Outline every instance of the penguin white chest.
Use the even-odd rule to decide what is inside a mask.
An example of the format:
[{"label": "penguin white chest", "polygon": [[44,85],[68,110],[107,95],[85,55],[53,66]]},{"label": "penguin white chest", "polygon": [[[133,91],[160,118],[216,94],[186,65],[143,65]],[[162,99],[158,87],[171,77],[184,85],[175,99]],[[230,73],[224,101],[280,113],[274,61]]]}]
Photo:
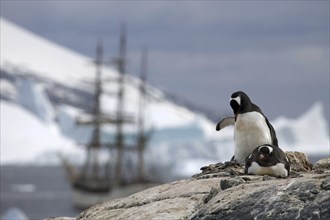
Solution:
[{"label": "penguin white chest", "polygon": [[246,157],[250,155],[255,148],[263,144],[272,144],[272,139],[270,134],[270,130],[263,115],[258,112],[247,112],[249,113],[239,114],[237,117],[234,129],[235,149],[234,148],[235,157],[236,161],[244,165]]},{"label": "penguin white chest", "polygon": [[288,176],[288,172],[285,168],[285,165],[281,163],[277,163],[276,165],[267,167],[263,167],[258,164],[259,163],[254,162],[253,161],[251,165],[248,169],[248,174],[261,175],[269,175],[277,177],[286,177]]}]

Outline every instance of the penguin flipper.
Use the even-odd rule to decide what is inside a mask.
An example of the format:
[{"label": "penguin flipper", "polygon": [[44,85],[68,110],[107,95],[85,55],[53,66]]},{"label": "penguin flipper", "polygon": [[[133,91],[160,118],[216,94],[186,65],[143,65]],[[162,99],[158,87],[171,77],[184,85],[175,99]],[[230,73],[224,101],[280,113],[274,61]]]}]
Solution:
[{"label": "penguin flipper", "polygon": [[287,155],[283,152],[285,160],[284,162],[285,166],[286,171],[287,169],[288,175],[289,177],[290,174],[291,162],[288,156],[285,156]]},{"label": "penguin flipper", "polygon": [[247,157],[246,157],[245,161],[245,165],[244,172],[247,176],[248,173],[248,168],[251,166],[252,162],[252,153]]},{"label": "penguin flipper", "polygon": [[223,119],[216,125],[216,130],[219,131],[224,128],[228,126],[236,124],[235,123],[235,118],[233,117],[227,117]]}]

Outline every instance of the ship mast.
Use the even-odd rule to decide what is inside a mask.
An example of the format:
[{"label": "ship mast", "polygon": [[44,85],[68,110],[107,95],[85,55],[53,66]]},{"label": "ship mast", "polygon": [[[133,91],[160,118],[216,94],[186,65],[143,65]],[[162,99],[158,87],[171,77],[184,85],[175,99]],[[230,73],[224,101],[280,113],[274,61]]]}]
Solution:
[{"label": "ship mast", "polygon": [[[103,123],[111,123],[111,119],[103,117],[101,109],[101,96],[102,92],[101,75],[101,71],[103,63],[103,46],[101,41],[98,41],[96,48],[96,58],[94,62],[96,67],[95,85],[93,109],[93,118],[90,120],[84,120],[80,118],[77,119],[77,125],[93,125],[93,129],[91,139],[87,147],[87,155],[86,162],[83,167],[81,174],[81,179],[89,179],[90,177],[93,179],[100,179],[100,166],[98,158],[99,151],[102,145],[101,140],[101,127]],[[91,175],[89,178],[88,171],[89,168],[91,168]]]},{"label": "ship mast", "polygon": [[141,55],[141,61],[140,80],[140,84],[139,88],[140,92],[139,109],[138,122],[138,138],[137,142],[138,146],[137,145],[138,155],[138,177],[140,182],[145,181],[144,164],[144,154],[145,146],[147,141],[147,137],[145,133],[145,118],[146,96],[146,91],[147,69],[147,65],[148,51],[145,49],[143,49]]},{"label": "ship mast", "polygon": [[118,84],[119,86],[119,90],[117,94],[117,120],[118,118],[116,129],[117,127],[116,135],[117,155],[117,159],[115,167],[115,179],[117,183],[117,184],[121,185],[123,180],[122,179],[122,164],[124,151],[123,128],[124,119],[123,115],[124,107],[124,103],[123,101],[125,89],[124,86],[125,75],[126,53],[126,29],[124,24],[122,24],[120,28],[120,42],[119,55],[117,59],[115,60],[119,74]]}]

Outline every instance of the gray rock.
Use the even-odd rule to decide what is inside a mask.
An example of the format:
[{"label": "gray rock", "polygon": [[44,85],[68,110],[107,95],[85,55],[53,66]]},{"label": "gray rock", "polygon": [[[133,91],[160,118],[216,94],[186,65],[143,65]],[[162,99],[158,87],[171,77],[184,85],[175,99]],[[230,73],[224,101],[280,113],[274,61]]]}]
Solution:
[{"label": "gray rock", "polygon": [[265,174],[262,178],[263,181],[274,180],[277,178],[272,176],[266,175]]},{"label": "gray rock", "polygon": [[[330,174],[304,173],[303,177],[282,179],[277,178],[264,181],[262,176],[219,177],[206,179],[190,179],[178,181],[158,186],[135,194],[125,198],[113,200],[93,206],[74,218],[66,218],[70,220],[107,219],[195,219],[258,219],[278,220],[291,219],[330,219]],[[224,185],[232,186],[228,188],[220,186],[221,181]],[[64,220],[64,218],[56,218],[53,220]]]},{"label": "gray rock", "polygon": [[311,171],[313,168],[313,164],[311,163],[310,162],[306,154],[301,152],[293,151],[292,151],[285,152],[286,155],[289,159],[291,163],[291,170],[299,172],[301,171],[305,172],[307,171]]},{"label": "gray rock", "polygon": [[210,194],[205,195],[203,198],[203,202],[206,203],[208,202],[219,192],[218,189],[212,187],[209,193]]},{"label": "gray rock", "polygon": [[244,189],[232,188],[220,193],[216,196],[205,206],[195,212],[192,219],[237,219],[280,219],[330,219],[329,209],[330,205],[330,193],[320,187],[322,181],[311,178],[310,173],[306,176],[295,179],[279,179],[260,182],[256,181],[249,184],[244,184]]},{"label": "gray rock", "polygon": [[191,177],[201,179],[209,178],[220,177],[231,176],[244,175],[244,167],[237,163],[237,162],[227,161],[229,162],[222,163],[222,162],[215,164],[211,164],[207,166],[205,166],[201,168],[202,172]]},{"label": "gray rock", "polygon": [[244,219],[330,219],[330,174],[329,170],[330,164],[330,157],[319,161],[313,167],[306,155],[299,152],[285,152],[291,161],[292,172],[288,178],[283,179],[267,176],[244,175],[244,167],[234,162],[229,162],[213,164],[201,168],[202,172],[195,175],[190,179],[173,182],[152,188],[122,199],[114,200],[96,205],[86,210],[76,217],[67,217],[51,218],[55,220],[119,219]]},{"label": "gray rock", "polygon": [[330,171],[330,157],[326,158],[320,160],[315,163],[314,168],[317,171]]},{"label": "gray rock", "polygon": [[330,177],[326,179],[321,183],[320,187],[325,190],[330,190]]},{"label": "gray rock", "polygon": [[244,179],[235,177],[236,178],[229,178],[220,180],[220,186],[221,190],[225,190],[232,187],[237,186],[245,182],[245,180]]}]

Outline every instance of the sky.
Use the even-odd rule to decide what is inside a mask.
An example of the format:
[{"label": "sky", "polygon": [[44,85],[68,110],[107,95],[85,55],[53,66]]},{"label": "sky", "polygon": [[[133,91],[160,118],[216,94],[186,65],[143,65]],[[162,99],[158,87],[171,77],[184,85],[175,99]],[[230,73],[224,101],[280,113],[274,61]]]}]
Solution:
[{"label": "sky", "polygon": [[297,118],[316,102],[320,101],[324,103],[326,116],[329,121],[329,95],[330,91],[329,68],[329,1],[96,1],[28,1],[13,1],[1,0],[1,16],[39,35],[87,56],[94,57],[96,41],[102,40],[104,44],[105,56],[109,63],[118,53],[119,24],[125,23],[127,30],[127,73],[135,75],[139,75],[141,50],[147,47],[149,52],[148,67],[148,80],[151,85],[219,114],[219,119],[225,112],[228,116],[232,114],[229,104],[230,95],[237,90],[245,91],[254,103],[260,107],[270,120],[283,115],[292,118]]}]

